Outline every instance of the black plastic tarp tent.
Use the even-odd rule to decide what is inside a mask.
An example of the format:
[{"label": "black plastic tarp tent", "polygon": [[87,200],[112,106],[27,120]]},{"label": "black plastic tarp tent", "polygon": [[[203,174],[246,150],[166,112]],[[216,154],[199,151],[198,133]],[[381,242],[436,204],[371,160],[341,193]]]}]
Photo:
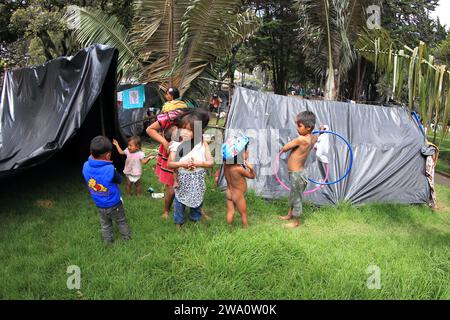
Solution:
[{"label": "black plastic tarp tent", "polygon": [[111,47],[100,45],[94,45],[78,52],[74,57],[61,57],[40,66],[6,71],[0,105],[0,176],[8,175],[23,169],[34,166],[47,160],[69,142],[78,141],[84,144],[78,152],[84,156],[89,153],[89,140],[97,135],[102,134],[112,137],[120,136],[118,121],[115,105],[115,94],[117,59],[117,50]]},{"label": "black plastic tarp tent", "polygon": [[[386,202],[416,204],[429,203],[431,195],[430,187],[425,176],[425,159],[420,152],[425,143],[425,137],[407,109],[400,107],[386,107],[326,101],[305,100],[254,91],[241,88],[236,88],[228,118],[225,139],[232,135],[247,134],[250,138],[250,163],[254,163],[258,178],[248,182],[249,187],[262,197],[271,199],[289,195],[287,191],[283,188],[274,176],[274,162],[282,146],[298,135],[294,119],[298,113],[308,110],[314,112],[317,118],[317,130],[320,124],[327,124],[332,131],[340,134],[350,142],[354,155],[353,167],[348,177],[339,183],[325,187],[305,197],[306,200],[319,205],[334,204],[346,201],[356,204],[371,202]],[[345,173],[351,160],[347,145],[338,137],[330,134],[329,182],[335,181]],[[323,173],[313,152],[307,162],[307,175],[315,181],[323,181]],[[289,185],[286,155],[282,155],[278,175],[281,181]],[[223,187],[227,184],[222,175],[219,183]],[[307,189],[310,190],[318,186],[309,182]]]}]

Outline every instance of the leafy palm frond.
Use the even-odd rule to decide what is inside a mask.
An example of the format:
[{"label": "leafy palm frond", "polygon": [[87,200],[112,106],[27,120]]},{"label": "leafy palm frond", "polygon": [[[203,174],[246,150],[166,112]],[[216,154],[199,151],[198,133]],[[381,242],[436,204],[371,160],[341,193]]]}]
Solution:
[{"label": "leafy palm frond", "polygon": [[144,74],[146,81],[151,82],[158,82],[170,87],[174,83],[169,72],[172,68],[179,51],[178,43],[182,36],[181,24],[184,15],[192,0],[142,0],[136,2],[135,9],[136,22],[132,32],[132,43],[136,45],[139,49],[141,60],[145,61]]},{"label": "leafy palm frond", "polygon": [[335,86],[330,82],[335,82],[334,76],[337,76],[337,85],[339,85],[339,79],[344,77],[352,66],[356,58],[356,54],[352,44],[357,40],[356,36],[361,28],[366,25],[366,17],[365,10],[368,2],[365,0],[295,0],[294,8],[298,11],[299,17],[299,40],[305,43],[304,48],[304,52],[309,60],[313,63],[312,67],[322,76],[327,76],[327,87],[332,88]]},{"label": "leafy palm frond", "polygon": [[408,84],[409,108],[414,109],[414,91],[415,86],[414,79],[414,71],[416,67],[416,61],[419,49],[416,47],[413,52],[410,60],[409,71]]},{"label": "leafy palm frond", "polygon": [[[356,56],[351,44],[355,38],[355,32],[360,30],[365,24],[365,9],[366,1],[362,0],[295,0],[295,7],[299,14],[299,18],[300,31],[299,36],[300,40],[305,41],[305,53],[316,57],[316,61],[322,66],[322,74],[327,68],[323,66],[329,64],[329,51],[332,52],[333,65],[339,66],[339,73],[344,74],[352,65]],[[320,46],[320,52],[313,51]]]},{"label": "leafy palm frond", "polygon": [[[358,52],[368,60],[376,64],[378,73],[384,76],[383,81],[387,82],[390,81],[393,87],[392,96],[396,98],[399,102],[407,102],[411,110],[416,110],[421,113],[421,117],[425,126],[429,127],[432,121],[435,125],[442,124],[442,137],[448,128],[447,123],[449,114],[450,72],[446,65],[436,65],[434,57],[429,55],[427,45],[421,41],[417,47],[413,49],[406,46],[400,50],[394,49],[394,42],[385,30],[369,31],[362,32],[356,45]],[[407,84],[405,85],[405,79],[407,79]]]},{"label": "leafy palm frond", "polygon": [[223,32],[223,41],[218,43],[218,48],[223,52],[229,51],[233,47],[244,41],[254,34],[262,25],[262,20],[260,20],[252,10],[247,10],[243,12],[239,12],[234,16],[229,17],[228,24],[223,28],[227,28]]},{"label": "leafy palm frond", "polygon": [[[241,5],[241,0],[194,0],[192,5],[189,6],[183,19],[182,30],[183,35],[180,44],[180,49],[174,70],[176,84],[179,88],[181,93],[185,92],[189,87],[192,81],[202,73],[209,63],[213,62],[217,57],[225,54],[229,51],[239,38],[244,38],[251,33],[257,28],[256,17],[248,13],[239,17],[239,12]],[[238,17],[244,18],[238,20]]]},{"label": "leafy palm frond", "polygon": [[259,26],[259,20],[253,12],[249,11],[242,12],[242,0],[140,0],[135,2],[133,27],[129,35],[114,16],[107,16],[100,11],[70,6],[66,17],[73,28],[80,43],[86,46],[98,42],[114,46],[119,50],[119,69],[123,70],[125,75],[139,68],[139,72],[134,72],[144,82],[156,82],[163,90],[169,86],[178,86],[182,94],[186,92],[194,80],[198,78],[207,67],[219,57],[228,53],[234,45],[242,41],[254,32]]},{"label": "leafy palm frond", "polygon": [[448,128],[449,128],[448,122],[450,118],[450,89],[449,87],[447,94],[446,104],[444,109],[442,125],[441,137],[439,145],[441,145],[444,140],[445,139],[448,132]]},{"label": "leafy palm frond", "polygon": [[129,45],[130,39],[128,32],[119,22],[115,16],[105,14],[104,12],[90,8],[88,9],[76,6],[68,6],[65,17],[68,22],[69,26],[75,33],[77,41],[85,47],[96,43],[109,45],[117,48],[119,52],[118,63],[118,71],[125,75],[133,75],[139,78],[139,61],[132,46]]},{"label": "leafy palm frond", "polygon": [[200,75],[200,76],[195,79],[191,84],[189,88],[185,93],[185,95],[190,96],[195,96],[204,98],[205,97],[209,97],[210,93],[215,90],[215,85],[210,83],[211,82],[205,79],[216,79],[219,77],[216,73],[212,68],[211,64],[209,64]]}]

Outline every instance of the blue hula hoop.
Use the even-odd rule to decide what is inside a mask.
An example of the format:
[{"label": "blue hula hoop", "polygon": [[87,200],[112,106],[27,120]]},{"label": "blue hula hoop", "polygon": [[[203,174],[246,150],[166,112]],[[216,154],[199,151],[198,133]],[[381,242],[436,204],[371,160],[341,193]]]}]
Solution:
[{"label": "blue hula hoop", "polygon": [[339,134],[335,132],[329,131],[313,131],[312,134],[318,134],[325,133],[334,135],[338,137],[345,142],[349,150],[350,158],[350,163],[345,174],[340,178],[337,180],[333,182],[321,182],[315,181],[309,178],[307,180],[315,184],[324,185],[330,185],[337,184],[348,176],[352,168],[353,162],[353,151],[349,142],[343,137]]}]

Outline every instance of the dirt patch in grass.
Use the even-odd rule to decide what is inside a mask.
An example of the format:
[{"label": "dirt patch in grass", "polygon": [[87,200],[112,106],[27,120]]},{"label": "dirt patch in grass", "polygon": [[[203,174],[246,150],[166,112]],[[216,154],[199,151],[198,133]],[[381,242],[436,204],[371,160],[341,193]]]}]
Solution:
[{"label": "dirt patch in grass", "polygon": [[54,201],[50,200],[37,200],[36,202],[36,206],[43,209],[50,209],[54,208]]}]

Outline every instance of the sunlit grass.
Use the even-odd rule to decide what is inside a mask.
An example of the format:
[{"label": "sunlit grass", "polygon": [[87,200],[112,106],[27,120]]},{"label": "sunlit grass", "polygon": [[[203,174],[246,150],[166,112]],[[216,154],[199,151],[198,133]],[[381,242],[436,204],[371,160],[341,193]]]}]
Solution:
[{"label": "sunlit grass", "polygon": [[[449,265],[450,247],[450,189],[438,186],[440,211],[434,212],[424,206],[391,205],[379,204],[356,207],[345,204],[337,207],[318,207],[307,205],[302,227],[296,230],[285,230],[276,215],[285,213],[288,203],[283,200],[267,202],[251,194],[248,198],[250,229],[242,230],[238,215],[232,228],[228,227],[225,220],[225,197],[212,188],[212,175],[208,179],[208,188],[204,208],[213,219],[195,224],[189,222],[181,232],[176,231],[173,222],[160,219],[164,201],[152,199],[148,194],[141,198],[124,196],[126,212],[134,239],[125,244],[116,232],[117,242],[111,247],[106,247],[101,240],[97,210],[91,201],[81,175],[81,166],[29,171],[5,182],[2,187],[0,207],[0,262],[0,299],[258,299],[450,299]],[[81,268],[81,288],[79,292],[66,289],[67,269],[72,264]],[[366,285],[367,269],[371,264],[381,268],[381,290],[369,290]],[[144,190],[151,186],[161,193],[161,187],[157,184],[152,168],[147,166],[143,178]]]}]

